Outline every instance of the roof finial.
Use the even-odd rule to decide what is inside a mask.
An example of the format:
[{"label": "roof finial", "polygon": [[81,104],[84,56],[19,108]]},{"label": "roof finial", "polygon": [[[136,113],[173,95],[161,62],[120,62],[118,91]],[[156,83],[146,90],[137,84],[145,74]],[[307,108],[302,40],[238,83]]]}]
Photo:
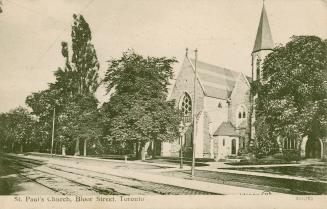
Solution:
[{"label": "roof finial", "polygon": [[188,57],[188,48],[186,46],[186,49],[185,56]]}]

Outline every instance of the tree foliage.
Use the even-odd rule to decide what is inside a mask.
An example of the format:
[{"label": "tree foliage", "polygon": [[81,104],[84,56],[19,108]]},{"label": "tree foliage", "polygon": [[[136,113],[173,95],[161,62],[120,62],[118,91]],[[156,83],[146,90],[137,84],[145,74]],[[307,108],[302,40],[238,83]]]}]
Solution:
[{"label": "tree foliage", "polygon": [[111,92],[110,101],[103,106],[104,114],[104,131],[106,139],[113,141],[140,143],[140,149],[144,148],[146,142],[161,141],[167,141],[175,139],[179,135],[178,126],[180,122],[180,114],[174,107],[174,101],[166,101],[167,93],[167,87],[169,83],[169,79],[173,77],[172,64],[177,61],[174,59],[150,57],[144,58],[133,51],[124,52],[122,58],[110,60],[108,69],[105,76],[104,81],[108,92]]},{"label": "tree foliage", "polygon": [[[56,116],[55,120],[56,124],[55,129],[56,143],[61,146],[65,145],[69,151],[73,150],[75,141],[75,154],[79,155],[80,149],[79,144],[80,140],[94,140],[99,134],[100,125],[99,125],[97,104],[98,102],[94,94],[99,85],[98,70],[99,72],[99,65],[96,53],[93,45],[91,42],[91,31],[88,24],[82,15],[73,15],[74,20],[71,33],[72,41],[71,50],[67,42],[62,42],[62,48],[61,52],[65,60],[65,64],[64,68],[59,68],[54,74],[56,79],[54,83],[50,83],[48,89],[35,93],[27,97],[26,102],[32,109],[32,113],[39,117],[44,129],[51,131],[52,126],[53,112],[55,108]],[[47,133],[47,140],[50,141],[50,135]]]},{"label": "tree foliage", "polygon": [[[299,139],[305,136],[317,138],[326,137],[327,123],[327,42],[315,36],[300,36],[293,37],[291,41],[284,46],[280,46],[274,49],[274,51],[268,55],[264,61],[262,68],[263,75],[262,80],[256,81],[253,86],[257,87],[255,93],[258,93],[258,98],[256,102],[256,118],[267,127],[265,135],[272,140],[279,136],[283,138]],[[265,137],[259,135],[257,140],[264,140]],[[257,129],[263,126],[257,123]]]},{"label": "tree foliage", "polygon": [[25,148],[33,143],[35,139],[35,132],[34,128],[36,121],[25,108],[19,107],[7,113],[2,113],[0,116],[0,143],[6,150],[23,152]]}]

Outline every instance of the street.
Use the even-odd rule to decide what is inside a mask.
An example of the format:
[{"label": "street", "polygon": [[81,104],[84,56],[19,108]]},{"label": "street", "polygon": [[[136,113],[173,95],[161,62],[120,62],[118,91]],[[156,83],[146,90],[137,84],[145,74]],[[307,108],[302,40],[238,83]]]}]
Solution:
[{"label": "street", "polygon": [[[49,194],[70,195],[202,195],[235,194],[257,195],[266,194],[293,194],[300,195],[327,194],[327,185],[324,175],[326,173],[325,164],[321,162],[316,165],[311,162],[309,164],[275,165],[255,167],[238,167],[238,166],[219,168],[219,164],[214,163],[196,168],[195,177],[190,177],[190,167],[186,165],[181,170],[177,164],[167,164],[152,162],[110,160],[86,157],[60,156],[51,156],[47,154],[36,153],[23,155],[11,154],[0,154],[0,195],[25,194],[45,195]],[[317,168],[312,171],[312,167]]]},{"label": "street", "polygon": [[[0,194],[5,195],[20,193],[22,189],[27,189],[27,192],[42,194],[49,194],[53,193],[63,195],[95,195],[99,194],[106,195],[141,195],[170,194],[175,195],[179,194],[190,195],[200,195],[213,194],[213,193],[173,186],[126,178],[119,176],[111,175],[81,168],[77,168],[56,164],[50,164],[45,161],[40,161],[27,159],[11,156],[6,156],[2,155],[0,163],[1,167],[1,175]],[[118,163],[107,163],[106,169],[133,169],[137,170],[142,169],[155,169],[160,167],[154,166],[134,165],[128,166]],[[21,184],[26,185],[25,181],[28,182],[33,186],[22,188]],[[71,163],[82,164],[80,160],[71,160],[70,158]],[[14,179],[9,180],[8,175],[10,172],[10,175],[15,175]],[[88,161],[83,161],[83,164],[88,164],[93,163]],[[38,188],[44,188],[41,190]]]}]

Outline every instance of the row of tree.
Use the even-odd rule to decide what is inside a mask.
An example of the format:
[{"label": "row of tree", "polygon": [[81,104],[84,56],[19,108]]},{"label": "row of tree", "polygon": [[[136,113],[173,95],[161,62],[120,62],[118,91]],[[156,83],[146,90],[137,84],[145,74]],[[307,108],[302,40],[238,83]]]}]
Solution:
[{"label": "row of tree", "polygon": [[[20,107],[12,111],[0,115],[0,142],[4,151],[34,151],[49,152],[51,145],[52,129],[53,123],[55,132],[54,152],[61,152],[63,147],[68,154],[80,155],[82,149],[84,155],[91,154],[109,153],[120,154],[134,153],[141,158],[145,158],[145,149],[150,142],[174,140],[178,135],[178,128],[181,118],[179,113],[174,107],[174,101],[166,101],[168,81],[173,77],[172,65],[177,61],[174,59],[150,57],[144,58],[131,50],[123,54],[122,58],[110,60],[108,69],[104,79],[100,82],[99,75],[99,64],[94,46],[91,41],[92,37],[89,25],[81,15],[73,15],[71,47],[67,42],[62,42],[62,55],[65,61],[64,67],[56,70],[54,74],[56,79],[54,83],[50,83],[47,89],[34,93],[26,98],[26,103],[31,111]],[[110,97],[109,101],[100,106],[95,93],[101,82],[105,86]]]},{"label": "row of tree", "polygon": [[[64,146],[68,154],[80,155],[82,149],[84,154],[98,154],[102,153],[123,154],[132,153],[143,159],[149,143],[175,140],[179,135],[179,125],[181,121],[181,114],[175,107],[175,101],[167,101],[167,87],[173,75],[172,66],[177,60],[164,57],[143,57],[130,50],[124,53],[121,58],[110,60],[108,69],[103,80],[99,79],[99,64],[94,46],[91,41],[92,37],[89,25],[81,15],[74,15],[71,36],[71,46],[66,42],[62,42],[62,55],[65,61],[64,68],[58,68],[54,73],[56,80],[46,89],[32,94],[26,98],[26,103],[30,110],[19,107],[7,113],[0,114],[0,151],[35,151],[48,152],[51,146],[52,128],[54,122],[55,137],[54,151],[59,153]],[[285,138],[297,140],[305,136],[316,138],[327,137],[327,42],[315,36],[301,36],[294,38],[284,46],[279,46],[264,60],[262,68],[263,75],[262,79],[252,83],[252,94],[259,94],[256,104],[256,137],[254,151],[259,156],[274,154],[278,147],[277,138]],[[101,83],[105,86],[110,97],[109,101],[100,106],[94,94]]]}]

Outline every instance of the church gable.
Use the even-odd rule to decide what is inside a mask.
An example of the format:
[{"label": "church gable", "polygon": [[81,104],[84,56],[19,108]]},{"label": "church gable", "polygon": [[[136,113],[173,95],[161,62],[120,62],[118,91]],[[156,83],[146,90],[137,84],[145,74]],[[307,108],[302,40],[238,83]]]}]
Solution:
[{"label": "church gable", "polygon": [[248,117],[250,109],[250,84],[247,78],[241,73],[238,78],[230,98],[229,113],[229,120],[233,125],[237,127],[242,121],[242,120],[246,120]]},{"label": "church gable", "polygon": [[[194,95],[194,72],[193,68],[191,64],[187,58],[185,58],[182,65],[181,69],[178,75],[177,76],[175,83],[173,87],[170,95],[169,100],[175,99],[178,106],[181,99],[185,93],[189,94],[193,101]],[[203,87],[198,79],[196,83],[196,112],[200,112],[204,107],[204,92]]]}]

